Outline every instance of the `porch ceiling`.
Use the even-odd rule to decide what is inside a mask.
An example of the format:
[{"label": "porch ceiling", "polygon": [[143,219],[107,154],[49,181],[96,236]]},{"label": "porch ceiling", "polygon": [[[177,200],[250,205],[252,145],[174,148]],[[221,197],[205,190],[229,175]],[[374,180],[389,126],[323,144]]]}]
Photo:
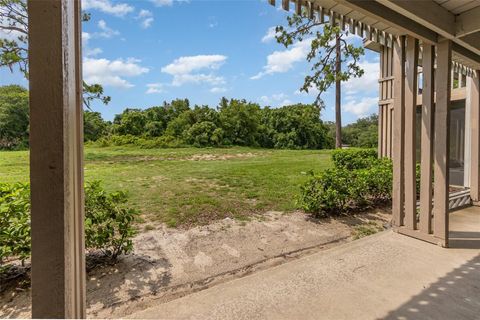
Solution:
[{"label": "porch ceiling", "polygon": [[[454,43],[453,50],[453,60],[465,66],[476,70],[480,70],[480,0],[429,0],[415,1],[393,0],[313,0],[309,1],[301,0],[281,0],[283,7],[288,10],[290,1],[295,3],[296,11],[300,12],[299,7],[304,5],[311,10],[318,12],[320,16],[324,15],[329,16],[332,12],[336,14],[341,23],[352,25],[355,32],[365,38],[390,46],[390,36],[409,34],[427,43],[436,43],[443,38],[451,39]],[[269,0],[274,5],[275,0]]]}]

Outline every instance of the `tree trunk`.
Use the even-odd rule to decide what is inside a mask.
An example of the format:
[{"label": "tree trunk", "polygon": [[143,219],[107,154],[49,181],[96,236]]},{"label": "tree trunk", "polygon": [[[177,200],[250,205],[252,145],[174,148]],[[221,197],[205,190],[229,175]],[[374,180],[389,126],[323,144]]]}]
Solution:
[{"label": "tree trunk", "polygon": [[341,120],[341,81],[338,77],[341,72],[341,58],[340,35],[336,35],[336,81],[335,86],[336,84],[335,91],[335,114],[336,136],[336,148],[342,148],[342,142],[341,131],[342,127]]}]

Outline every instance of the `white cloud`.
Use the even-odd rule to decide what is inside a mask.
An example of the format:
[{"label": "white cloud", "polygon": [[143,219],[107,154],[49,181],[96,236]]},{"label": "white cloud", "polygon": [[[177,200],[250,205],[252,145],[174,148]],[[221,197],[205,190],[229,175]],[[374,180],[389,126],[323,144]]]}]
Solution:
[{"label": "white cloud", "polygon": [[103,12],[117,16],[122,17],[129,13],[134,11],[134,7],[133,7],[126,3],[117,3],[113,4],[110,0],[82,0],[82,9],[87,10],[95,9]]},{"label": "white cloud", "polygon": [[97,25],[101,31],[94,34],[94,36],[96,36],[106,38],[110,38],[113,36],[119,35],[120,34],[119,31],[111,29],[111,28],[107,26],[107,23],[103,20],[99,20]]},{"label": "white cloud", "polygon": [[82,40],[84,43],[89,42],[87,41],[91,39],[91,35],[90,34],[86,32],[82,32]]},{"label": "white cloud", "polygon": [[351,95],[352,94],[364,92],[378,92],[379,61],[373,61],[371,62],[367,61],[363,61],[358,64],[364,71],[363,77],[357,78],[352,78],[347,82],[345,82],[343,86],[347,94]]},{"label": "white cloud", "polygon": [[162,72],[167,73],[173,75],[182,74],[186,74],[202,69],[217,69],[226,61],[227,57],[222,55],[198,55],[196,56],[186,56],[176,59],[170,64],[162,68]]},{"label": "white cloud", "polygon": [[98,48],[90,48],[89,45],[89,41],[92,37],[92,35],[91,34],[86,32],[82,32],[82,38],[83,54],[87,57],[91,56],[95,56],[103,52],[102,49]]},{"label": "white cloud", "polygon": [[134,86],[130,83],[123,77],[134,77],[149,72],[149,69],[139,65],[140,60],[130,58],[126,60],[119,59],[111,61],[107,59],[96,59],[86,57],[83,62],[83,72],[86,83],[98,83],[107,86],[122,88],[129,88]]},{"label": "white cloud", "polygon": [[167,6],[171,6],[173,4],[173,0],[151,0],[151,1],[154,5],[158,7]]},{"label": "white cloud", "polygon": [[281,51],[276,51],[271,54],[267,56],[267,64],[263,67],[263,71],[249,78],[253,80],[259,79],[266,75],[270,74],[279,73],[285,73],[293,68],[294,63],[304,60],[306,56],[310,49],[311,39],[304,39],[303,41],[295,43],[291,48]]},{"label": "white cloud", "polygon": [[137,16],[136,19],[140,20],[140,26],[145,29],[149,28],[152,24],[154,21],[153,15],[151,11],[143,9],[142,9]]},{"label": "white cloud", "polygon": [[100,48],[91,48],[87,47],[83,50],[86,57],[96,56],[104,51]]},{"label": "white cloud", "polygon": [[206,84],[217,86],[225,84],[225,80],[223,77],[214,75],[215,74],[178,74],[180,75],[175,75],[173,80],[172,83],[173,86],[181,86],[188,83],[200,84],[201,83],[208,83]]},{"label": "white cloud", "polygon": [[364,117],[374,112],[378,105],[378,97],[363,97],[358,101],[356,97],[350,96],[346,96],[346,103],[342,104],[342,109],[343,111],[351,113],[355,115],[359,118]]},{"label": "white cloud", "polygon": [[218,26],[218,22],[216,17],[214,16],[212,16],[208,18],[209,22],[208,27],[210,28],[214,28]]},{"label": "white cloud", "polygon": [[269,96],[266,95],[262,96],[258,99],[261,103],[265,105],[282,106],[288,105],[292,104],[292,100],[288,99],[288,95],[287,95],[283,93],[276,93],[278,94],[273,94]]},{"label": "white cloud", "polygon": [[172,6],[174,2],[183,3],[188,3],[191,1],[189,0],[150,0],[155,6],[159,7],[168,6]]},{"label": "white cloud", "polygon": [[227,91],[228,90],[224,87],[214,87],[210,89],[210,92],[213,93],[223,93]]},{"label": "white cloud", "polygon": [[147,84],[147,89],[146,94],[150,94],[161,93],[165,92],[164,88],[164,84],[160,83],[150,83],[152,84]]},{"label": "white cloud", "polygon": [[[187,56],[176,59],[170,64],[162,68],[161,71],[173,76],[172,85],[175,86],[180,86],[187,83],[205,83],[216,86],[224,84],[225,80],[223,77],[215,75],[212,71],[219,69],[224,63],[228,57],[221,55],[198,55],[196,56]],[[201,70],[210,70],[210,73],[202,73]]]},{"label": "white cloud", "polygon": [[314,96],[317,97],[319,93],[319,90],[315,87],[310,87],[308,93],[304,92],[306,91],[302,91],[299,89],[298,89],[293,93],[296,95],[310,96]]},{"label": "white cloud", "polygon": [[270,27],[267,31],[267,32],[261,40],[261,42],[266,43],[271,42],[269,41],[275,40],[275,36],[277,35],[276,28],[277,27]]}]

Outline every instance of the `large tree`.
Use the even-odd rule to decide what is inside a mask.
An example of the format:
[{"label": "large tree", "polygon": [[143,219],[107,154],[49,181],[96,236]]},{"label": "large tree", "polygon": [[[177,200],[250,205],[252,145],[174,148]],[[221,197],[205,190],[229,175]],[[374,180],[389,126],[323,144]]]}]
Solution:
[{"label": "large tree", "polygon": [[359,64],[359,60],[364,53],[363,46],[356,46],[347,41],[348,31],[341,28],[336,24],[315,19],[309,19],[302,15],[295,14],[287,18],[288,26],[277,26],[276,31],[277,33],[276,40],[287,48],[292,45],[299,42],[306,41],[311,42],[310,49],[306,58],[308,62],[312,63],[311,73],[305,77],[304,83],[300,90],[308,93],[310,90],[317,89],[318,93],[315,100],[315,104],[323,107],[323,102],[320,96],[335,83],[336,91],[336,101],[335,105],[336,123],[336,147],[341,149],[341,82],[347,81],[353,77],[359,77],[363,75],[363,71]]},{"label": "large tree", "polygon": [[[17,69],[28,79],[28,25],[27,4],[27,0],[0,0],[0,67],[8,67],[12,72]],[[88,84],[83,81],[83,98],[85,106],[89,108],[92,101],[99,100],[106,104],[110,101],[110,97],[104,95],[104,91],[102,86],[98,84]],[[84,12],[82,15],[83,22],[89,20],[90,15]]]}]

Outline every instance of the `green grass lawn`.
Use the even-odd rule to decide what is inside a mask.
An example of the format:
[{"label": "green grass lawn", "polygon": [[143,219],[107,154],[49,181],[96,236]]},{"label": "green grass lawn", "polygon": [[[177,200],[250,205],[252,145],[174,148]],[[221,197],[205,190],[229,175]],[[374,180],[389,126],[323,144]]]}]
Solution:
[{"label": "green grass lawn", "polygon": [[[108,190],[127,190],[129,194],[129,203],[141,211],[143,219],[150,222],[160,221],[172,226],[186,227],[199,224],[205,224],[213,220],[229,217],[245,220],[268,210],[289,211],[295,210],[295,200],[300,185],[306,178],[305,173],[310,170],[321,171],[331,165],[329,151],[304,150],[271,150],[233,147],[226,149],[213,148],[201,149],[192,148],[170,149],[141,149],[133,147],[119,147],[99,148],[85,147],[85,180],[102,180]],[[28,182],[28,151],[16,151],[14,152],[0,152],[0,182]]]}]

